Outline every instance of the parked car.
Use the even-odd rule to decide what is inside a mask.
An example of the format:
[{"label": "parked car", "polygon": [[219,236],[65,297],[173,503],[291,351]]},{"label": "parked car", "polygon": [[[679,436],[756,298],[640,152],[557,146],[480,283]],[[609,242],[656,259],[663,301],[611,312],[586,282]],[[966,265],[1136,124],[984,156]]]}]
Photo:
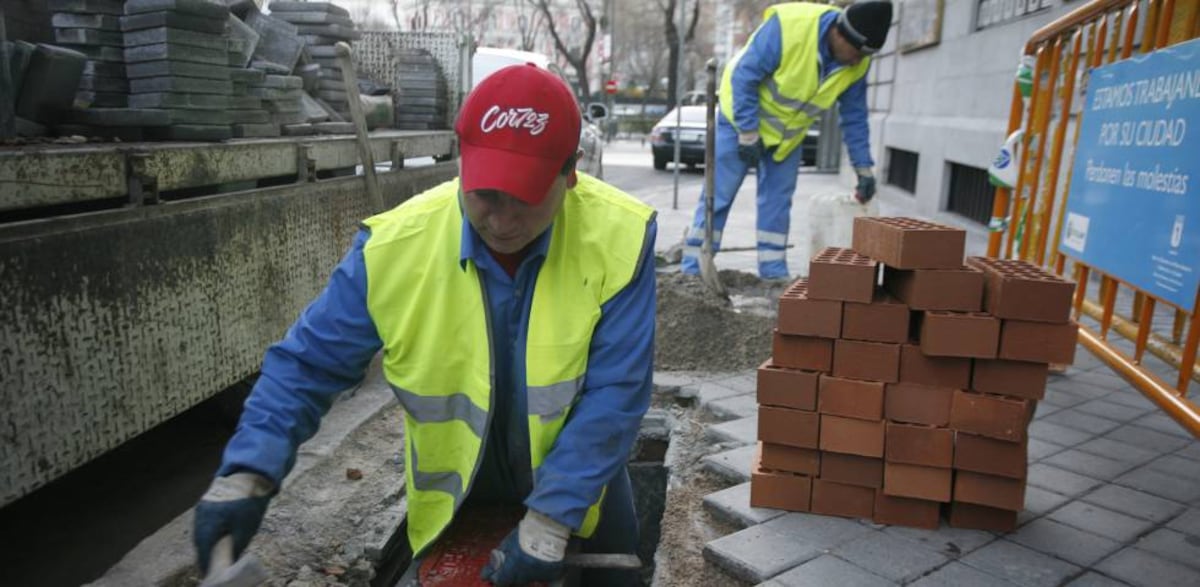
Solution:
[{"label": "parked car", "polygon": [[[680,137],[680,162],[690,169],[704,163],[705,155],[706,109],[704,105],[687,106],[683,106],[678,130]],[[674,160],[676,124],[676,110],[673,109],[654,126],[650,135],[654,168],[658,170],[664,170],[669,162]],[[820,133],[814,124],[808,130],[801,146],[802,154],[802,166],[812,166],[816,164],[817,149]]]},{"label": "parked car", "polygon": [[[472,88],[494,72],[507,66],[528,63],[532,63],[555,74],[571,88],[575,88],[563,71],[544,54],[517,50],[481,47],[476,49],[472,59]],[[603,133],[597,124],[608,117],[607,107],[601,103],[591,103],[581,110],[582,123],[581,127],[580,146],[584,153],[578,164],[578,170],[598,178],[603,177]]]}]

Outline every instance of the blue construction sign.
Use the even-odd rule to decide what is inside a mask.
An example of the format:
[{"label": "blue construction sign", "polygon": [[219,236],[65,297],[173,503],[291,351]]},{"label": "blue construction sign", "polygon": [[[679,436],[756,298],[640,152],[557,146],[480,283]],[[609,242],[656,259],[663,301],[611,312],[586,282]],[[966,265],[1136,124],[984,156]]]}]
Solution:
[{"label": "blue construction sign", "polygon": [[1091,70],[1089,79],[1059,251],[1188,311],[1194,311],[1200,279],[1200,45],[1198,39]]}]

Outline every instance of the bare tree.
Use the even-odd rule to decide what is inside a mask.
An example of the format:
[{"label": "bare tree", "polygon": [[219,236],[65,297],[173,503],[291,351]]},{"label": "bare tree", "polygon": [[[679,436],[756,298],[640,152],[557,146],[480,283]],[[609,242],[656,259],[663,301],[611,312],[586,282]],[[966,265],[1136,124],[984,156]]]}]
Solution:
[{"label": "bare tree", "polygon": [[520,49],[526,51],[532,51],[535,47],[544,23],[543,15],[536,8],[530,9],[525,0],[514,0],[514,7],[518,13],[518,25],[520,40]]},{"label": "bare tree", "polygon": [[[680,32],[677,21],[677,3],[684,0],[655,0],[662,14],[664,23],[664,33],[668,46],[668,102],[674,104],[679,96],[677,89],[681,80],[678,79],[679,67],[681,56],[679,49]],[[689,16],[686,20],[685,30],[683,39],[685,43],[690,43],[694,38],[700,14],[701,0],[692,0],[692,8]]]},{"label": "bare tree", "polygon": [[577,87],[577,93],[586,100],[591,94],[589,77],[587,65],[595,39],[598,22],[596,16],[587,0],[573,0],[580,14],[581,23],[585,31],[582,44],[574,48],[568,46],[559,30],[556,20],[552,14],[549,0],[528,0],[541,14],[544,23],[554,42],[557,51],[572,67],[576,71]]},{"label": "bare tree", "polygon": [[666,72],[668,52],[661,25],[658,21],[658,8],[652,4],[635,1],[624,4],[618,12],[615,27],[620,33],[617,37],[617,44],[614,48],[614,68],[625,85],[634,85],[644,89],[643,101],[651,99],[662,91],[662,78]]}]

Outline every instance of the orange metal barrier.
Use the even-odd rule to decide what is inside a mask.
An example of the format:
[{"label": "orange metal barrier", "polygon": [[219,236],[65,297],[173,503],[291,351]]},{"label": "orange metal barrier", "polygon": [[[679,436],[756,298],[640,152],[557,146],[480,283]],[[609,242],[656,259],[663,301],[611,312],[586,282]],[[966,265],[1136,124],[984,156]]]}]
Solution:
[{"label": "orange metal barrier", "polygon": [[[1041,265],[1061,275],[1070,267],[1076,282],[1075,317],[1090,317],[1099,327],[1081,323],[1079,338],[1086,348],[1128,380],[1192,434],[1200,438],[1200,406],[1186,396],[1190,381],[1200,377],[1196,362],[1200,338],[1200,310],[1191,313],[1057,251],[1061,240],[1065,202],[1056,201],[1059,193],[1069,193],[1074,150],[1079,137],[1079,117],[1071,112],[1077,97],[1076,81],[1083,64],[1082,83],[1086,83],[1088,69],[1130,57],[1134,51],[1146,53],[1200,36],[1200,0],[1094,0],[1037,31],[1026,44],[1024,54],[1036,57],[1032,94],[1026,100],[1014,83],[1008,133],[1025,126],[1016,189],[996,188],[988,256],[1019,258]],[[1146,351],[1178,371],[1172,383],[1146,367]],[[1157,307],[1173,309],[1173,322],[1168,334],[1153,332]],[[1122,287],[1134,296],[1128,316],[1118,311],[1117,304]],[[1089,280],[1098,278],[1100,286],[1095,299],[1088,297]],[[1133,343],[1133,354],[1123,351],[1113,333]],[[1072,124],[1075,130],[1069,145],[1065,139]],[[1200,293],[1195,307],[1200,309]]]}]

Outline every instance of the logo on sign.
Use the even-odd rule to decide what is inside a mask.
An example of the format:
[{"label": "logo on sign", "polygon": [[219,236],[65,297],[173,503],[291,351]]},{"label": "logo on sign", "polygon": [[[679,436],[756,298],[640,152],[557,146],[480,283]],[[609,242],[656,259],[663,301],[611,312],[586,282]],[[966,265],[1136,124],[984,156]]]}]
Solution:
[{"label": "logo on sign", "polygon": [[507,128],[514,129],[527,129],[531,135],[536,136],[544,131],[549,121],[549,114],[536,111],[529,107],[503,109],[499,106],[494,105],[486,111],[481,120],[481,130],[485,133],[490,133],[495,130]]},{"label": "logo on sign", "polygon": [[1076,213],[1069,213],[1067,219],[1063,241],[1063,246],[1067,247],[1080,253],[1084,252],[1086,244],[1090,219]]},{"label": "logo on sign", "polygon": [[1182,215],[1177,215],[1173,227],[1170,242],[1171,248],[1178,248],[1182,242],[1184,222],[1185,217]]}]

